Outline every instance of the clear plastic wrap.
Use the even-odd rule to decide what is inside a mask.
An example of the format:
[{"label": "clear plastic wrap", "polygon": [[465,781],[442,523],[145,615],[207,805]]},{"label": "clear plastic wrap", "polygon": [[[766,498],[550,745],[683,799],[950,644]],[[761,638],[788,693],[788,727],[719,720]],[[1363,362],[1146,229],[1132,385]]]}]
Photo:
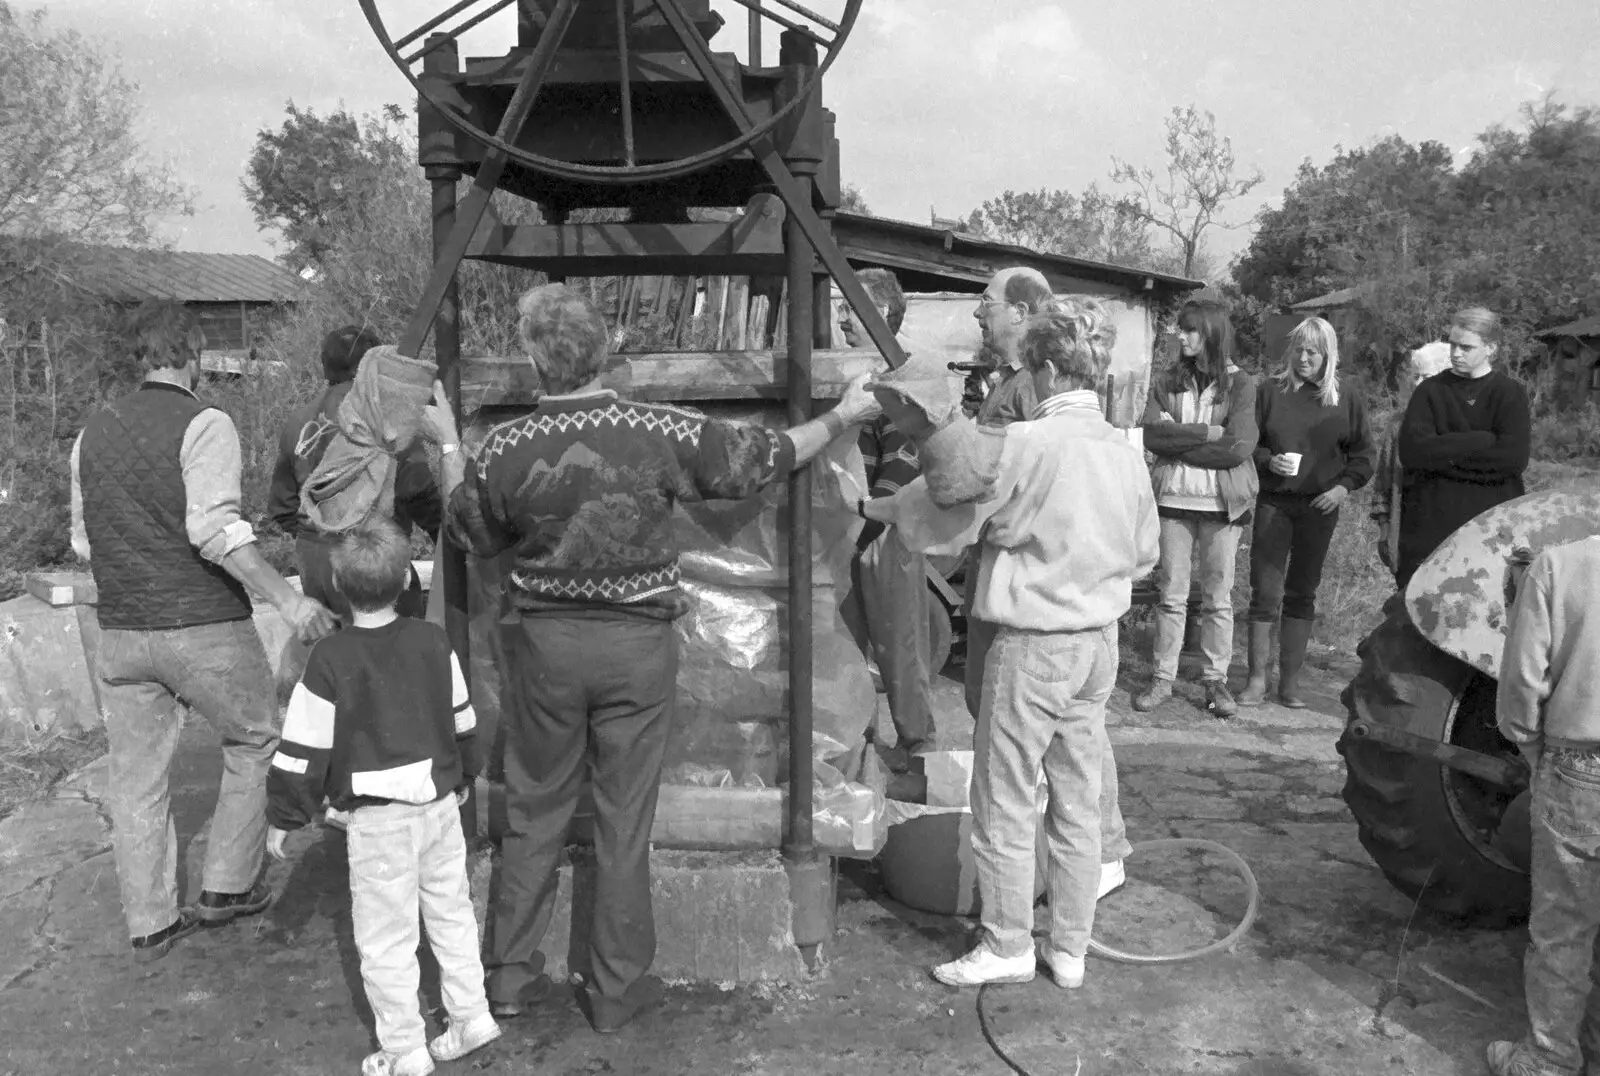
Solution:
[{"label": "clear plastic wrap", "polygon": [[[664,763],[663,782],[707,786],[776,787],[786,765],[789,706],[788,692],[787,493],[781,479],[748,500],[680,504],[673,519],[688,610],[675,624],[680,643],[677,712]],[[850,599],[850,564],[861,522],[853,507],[865,490],[864,467],[854,438],[839,438],[813,465],[812,532],[814,729],[820,742],[839,745],[845,771],[859,764],[864,731],[872,719],[876,698],[866,660],[840,616],[840,603]],[[505,654],[501,630],[503,578],[511,567],[509,555],[491,561],[469,556],[469,677],[482,733],[499,743]],[[714,417],[784,426],[781,404],[707,406]],[[475,423],[464,439],[468,448],[483,437],[484,429]],[[436,588],[429,619],[444,619]],[[489,777],[499,779],[499,750],[494,750]],[[443,578],[436,559],[434,579]]]}]

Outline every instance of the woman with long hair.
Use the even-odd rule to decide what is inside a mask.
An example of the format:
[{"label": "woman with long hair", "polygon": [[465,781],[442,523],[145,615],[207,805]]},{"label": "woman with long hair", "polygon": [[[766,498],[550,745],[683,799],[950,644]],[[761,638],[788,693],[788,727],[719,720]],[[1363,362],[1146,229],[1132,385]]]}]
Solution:
[{"label": "woman with long hair", "polygon": [[1273,621],[1280,620],[1278,701],[1289,708],[1304,708],[1297,684],[1315,619],[1315,599],[1326,555],[1345,499],[1372,478],[1375,447],[1364,402],[1352,384],[1340,382],[1337,334],[1328,321],[1315,317],[1304,320],[1289,333],[1281,369],[1261,385],[1256,401],[1260,439],[1254,455],[1261,483],[1253,529],[1250,567],[1252,595],[1248,616],[1248,683],[1238,702],[1251,706],[1264,701]]},{"label": "woman with long hair", "polygon": [[1473,517],[1525,492],[1522,475],[1528,465],[1531,447],[1531,419],[1527,394],[1520,383],[1494,366],[1501,338],[1500,320],[1491,310],[1472,306],[1454,314],[1449,332],[1450,366],[1419,384],[1413,393],[1400,426],[1398,454],[1407,475],[1398,534],[1397,582],[1402,592],[1417,568],[1447,536]]},{"label": "woman with long hair", "polygon": [[1201,647],[1207,663],[1202,678],[1208,708],[1219,717],[1232,716],[1238,708],[1225,683],[1233,649],[1232,591],[1237,548],[1259,488],[1252,454],[1257,445],[1256,384],[1235,365],[1233,328],[1219,304],[1193,301],[1184,305],[1178,320],[1179,363],[1152,383],[1143,424],[1143,446],[1157,457],[1152,472],[1160,523],[1160,600],[1157,612],[1153,678],[1148,688],[1133,700],[1136,710],[1151,711],[1171,696],[1184,632],[1193,562],[1198,561],[1201,592]]}]

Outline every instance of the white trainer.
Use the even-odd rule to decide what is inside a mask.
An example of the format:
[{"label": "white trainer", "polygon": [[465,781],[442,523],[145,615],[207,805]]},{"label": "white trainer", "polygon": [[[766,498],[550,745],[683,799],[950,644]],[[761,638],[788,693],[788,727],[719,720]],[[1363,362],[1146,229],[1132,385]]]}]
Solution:
[{"label": "white trainer", "polygon": [[436,1069],[427,1047],[423,1046],[404,1054],[394,1054],[381,1050],[366,1057],[361,1066],[361,1076],[429,1076]]},{"label": "white trainer", "polygon": [[434,1059],[441,1061],[452,1061],[465,1056],[483,1047],[499,1038],[503,1032],[491,1014],[485,1013],[463,1024],[451,1023],[444,1032],[429,1042],[429,1051]]},{"label": "white trainer", "polygon": [[1075,957],[1065,952],[1041,947],[1038,958],[1046,967],[1050,978],[1062,989],[1076,989],[1082,987],[1085,976],[1085,957]]},{"label": "white trainer", "polygon": [[983,985],[989,983],[1024,983],[1032,981],[1036,974],[1037,956],[1031,952],[1012,958],[1001,957],[981,943],[962,957],[934,968],[931,973],[941,983],[958,987]]},{"label": "white trainer", "polygon": [[1104,898],[1126,883],[1126,875],[1123,860],[1118,860],[1110,863],[1102,863],[1100,871],[1100,877],[1096,901]]}]

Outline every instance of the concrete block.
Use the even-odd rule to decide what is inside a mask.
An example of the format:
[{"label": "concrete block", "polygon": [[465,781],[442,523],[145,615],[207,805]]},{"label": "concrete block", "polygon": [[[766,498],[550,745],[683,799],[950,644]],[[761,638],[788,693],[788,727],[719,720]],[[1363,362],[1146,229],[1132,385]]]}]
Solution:
[{"label": "concrete block", "polygon": [[[657,850],[652,853],[652,892],[658,949],[652,972],[667,980],[712,983],[772,981],[793,983],[809,977],[803,958],[793,942],[789,882],[778,852],[701,852]],[[587,975],[596,868],[591,849],[569,847],[560,868],[555,913],[541,948],[546,957],[546,971],[557,980]],[[476,852],[469,865],[473,898],[480,922],[485,922],[490,879],[499,854],[497,850]]]},{"label": "concrete block", "polygon": [[53,730],[81,729],[99,724],[98,701],[91,677],[79,616],[76,606],[53,607],[28,593],[0,604],[0,740],[28,739]]}]

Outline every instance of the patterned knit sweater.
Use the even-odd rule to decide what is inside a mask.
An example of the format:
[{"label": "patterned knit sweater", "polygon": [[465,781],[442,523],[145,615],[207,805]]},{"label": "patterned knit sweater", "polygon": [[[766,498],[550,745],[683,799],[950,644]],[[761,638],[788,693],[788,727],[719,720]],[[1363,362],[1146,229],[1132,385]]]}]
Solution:
[{"label": "patterned knit sweater", "polygon": [[684,611],[672,517],[676,501],[746,498],[794,469],[794,447],[782,431],[712,419],[688,408],[619,400],[612,391],[544,398],[533,413],[495,427],[467,466],[464,480],[451,497],[445,526],[452,541],[478,556],[491,557],[512,549],[516,561],[507,583],[511,605],[526,613],[553,615],[630,615],[672,620]]}]

